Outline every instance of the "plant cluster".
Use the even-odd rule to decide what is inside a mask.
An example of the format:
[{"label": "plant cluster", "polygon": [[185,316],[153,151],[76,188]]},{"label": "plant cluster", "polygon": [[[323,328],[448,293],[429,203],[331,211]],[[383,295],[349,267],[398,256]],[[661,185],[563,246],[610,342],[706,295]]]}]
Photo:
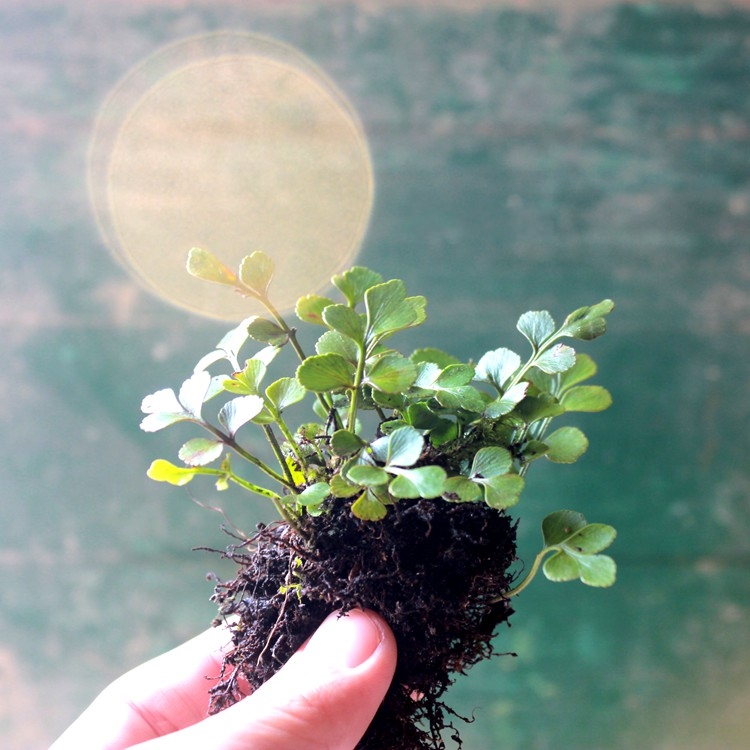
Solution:
[{"label": "plant cluster", "polygon": [[[323,328],[311,354],[304,352],[295,330],[273,305],[268,293],[273,274],[273,261],[260,251],[244,258],[236,274],[206,250],[194,249],[188,255],[187,271],[198,278],[225,285],[263,304],[269,317],[251,316],[223,337],[214,351],[202,358],[177,394],[171,389],[162,389],[144,398],[142,429],[151,432],[185,420],[199,425],[208,434],[188,440],[179,451],[180,466],[159,458],[147,471],[152,479],[182,486],[200,475],[212,475],[219,491],[234,483],[273,502],[283,519],[296,528],[304,516],[325,514],[332,498],[345,499],[356,518],[377,524],[401,499],[442,499],[451,503],[483,503],[502,512],[518,503],[530,464],[542,458],[558,463],[574,463],[586,450],[589,442],[581,430],[571,425],[549,430],[554,419],[568,412],[597,412],[610,406],[611,396],[603,387],[585,383],[598,371],[590,355],[576,352],[565,339],[591,340],[603,335],[613,304],[609,299],[574,311],[558,326],[547,311],[526,312],[516,326],[531,347],[526,359],[504,347],[487,352],[474,363],[462,362],[438,348],[422,348],[407,356],[391,347],[391,336],[426,321],[426,298],[408,295],[403,280],[386,280],[370,269],[356,266],[331,279],[342,301],[311,294],[299,299],[295,312],[299,321]],[[579,513],[565,509],[546,516],[542,526],[544,544],[525,578],[507,596],[522,590],[540,569],[552,581],[580,580],[592,586],[611,586],[615,577],[615,561],[601,553],[616,537],[612,526],[589,522]],[[237,434],[250,423],[263,432],[276,459],[273,466],[243,446]],[[265,384],[271,363],[283,349],[292,349],[298,362],[294,373]],[[293,427],[287,420],[288,409],[307,398],[313,399],[314,420]],[[250,463],[270,480],[268,487],[235,472],[232,454]],[[206,403],[223,396],[216,421],[205,417]],[[240,352],[250,339],[263,346],[248,359],[240,359]],[[221,363],[226,371],[212,375],[209,369]]]}]

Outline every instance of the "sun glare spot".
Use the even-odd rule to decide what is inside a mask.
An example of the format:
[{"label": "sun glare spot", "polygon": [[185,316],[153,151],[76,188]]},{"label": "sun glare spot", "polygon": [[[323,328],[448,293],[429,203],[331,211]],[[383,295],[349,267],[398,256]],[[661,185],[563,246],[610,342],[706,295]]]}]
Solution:
[{"label": "sun glare spot", "polygon": [[290,309],[300,295],[326,287],[332,275],[353,263],[367,229],[374,193],[372,167],[366,138],[357,114],[342,92],[309,60],[291,47],[251,34],[219,33],[188,39],[166,47],[129,72],[103,104],[91,144],[89,167],[89,189],[94,212],[104,241],[129,272],[154,293],[175,305],[212,317],[238,321],[253,311],[249,303],[225,289],[200,282],[184,272],[188,249],[203,246],[232,266],[256,249],[272,256],[276,267],[272,298],[280,309]]}]

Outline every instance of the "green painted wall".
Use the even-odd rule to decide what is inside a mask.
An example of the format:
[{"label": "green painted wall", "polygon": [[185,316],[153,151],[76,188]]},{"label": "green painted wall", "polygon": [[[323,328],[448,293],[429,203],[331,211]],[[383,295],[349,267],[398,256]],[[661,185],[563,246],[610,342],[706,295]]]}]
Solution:
[{"label": "green painted wall", "polygon": [[[0,386],[0,744],[12,750],[44,746],[114,675],[202,629],[213,615],[205,573],[219,564],[189,548],[222,543],[218,517],[193,504],[188,493],[151,484],[142,476],[152,456],[169,454],[183,435],[147,437],[137,429],[141,396],[177,381],[222,334],[224,326],[176,311],[141,291],[103,248],[90,212],[85,183],[86,154],[96,112],[110,88],[130,67],[168,42],[224,27],[264,33],[292,44],[318,62],[356,104],[370,139],[376,175],[377,201],[360,260],[431,298],[430,319],[410,343],[435,343],[465,358],[516,341],[515,318],[526,309],[545,308],[558,315],[606,296],[618,301],[608,336],[591,348],[616,402],[609,412],[580,420],[592,443],[586,458],[572,467],[541,467],[530,475],[521,529],[522,553],[531,558],[544,511],[569,505],[617,526],[620,579],[611,591],[538,583],[519,599],[512,628],[498,638],[498,650],[519,653],[478,667],[455,685],[455,702],[478,719],[464,730],[468,749],[504,747],[521,750],[740,749],[750,743],[750,465],[750,247],[750,10],[737,5],[570,3],[563,14],[544,5],[411,3],[67,2],[5,0],[0,6]],[[262,515],[240,497],[225,500],[234,519],[249,527]]]}]

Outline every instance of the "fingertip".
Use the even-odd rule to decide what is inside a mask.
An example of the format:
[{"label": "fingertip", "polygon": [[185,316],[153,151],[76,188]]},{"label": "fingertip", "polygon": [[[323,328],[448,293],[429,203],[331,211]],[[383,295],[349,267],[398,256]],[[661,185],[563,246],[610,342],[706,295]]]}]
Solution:
[{"label": "fingertip", "polygon": [[277,674],[248,697],[199,726],[193,740],[210,725],[221,727],[220,734],[231,738],[235,746],[251,746],[256,750],[292,750],[300,747],[302,739],[309,750],[348,750],[355,746],[367,729],[389,688],[395,671],[397,653],[395,637],[383,618],[371,611],[355,609],[343,615],[336,613],[328,617],[308,641]]},{"label": "fingertip", "polygon": [[[355,669],[364,665],[382,649],[386,652],[395,651],[395,640],[392,632],[384,619],[371,610],[353,609],[345,613],[333,613],[322,623],[307,643],[304,650],[304,658],[310,662],[314,661],[328,671],[337,671]],[[388,652],[382,655],[388,658]]]}]

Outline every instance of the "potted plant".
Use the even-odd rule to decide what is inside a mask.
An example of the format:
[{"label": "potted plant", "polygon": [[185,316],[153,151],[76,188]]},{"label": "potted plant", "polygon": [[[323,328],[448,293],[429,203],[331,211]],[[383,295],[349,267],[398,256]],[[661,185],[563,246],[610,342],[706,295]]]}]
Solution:
[{"label": "potted plant", "polygon": [[[578,512],[560,509],[546,516],[542,525],[543,546],[528,569],[517,570],[515,521],[507,511],[519,502],[530,465],[542,458],[558,463],[573,463],[589,446],[585,435],[575,425],[549,430],[554,419],[570,412],[601,411],[612,401],[604,387],[584,383],[597,372],[590,355],[575,352],[565,339],[591,340],[603,334],[614,303],[608,300],[575,310],[558,327],[548,312],[523,313],[516,326],[531,347],[526,359],[506,347],[489,351],[468,364],[437,348],[422,348],[407,356],[391,346],[393,335],[421,324],[426,318],[426,298],[408,295],[403,282],[357,266],[331,279],[341,301],[313,294],[299,299],[295,317],[320,331],[312,353],[304,350],[297,333],[271,302],[272,260],[261,251],[245,257],[236,273],[205,250],[193,249],[188,255],[188,272],[261,302],[269,316],[252,316],[228,333],[178,390],[162,389],[144,398],[142,429],[151,432],[185,420],[199,425],[206,432],[187,441],[179,451],[180,466],[159,458],[149,466],[150,478],[181,486],[202,475],[211,477],[220,491],[233,483],[274,504],[280,520],[247,533],[234,529],[225,555],[237,564],[236,578],[216,584],[217,623],[231,618],[233,648],[226,654],[222,675],[210,690],[210,711],[218,711],[242,698],[242,685],[258,686],[275,673],[332,610],[374,609],[388,621],[399,643],[399,660],[393,684],[359,748],[393,749],[444,748],[446,729],[460,747],[455,714],[442,700],[455,675],[493,654],[492,637],[512,613],[512,600],[541,570],[552,581],[580,580],[591,586],[610,586],[615,580],[615,561],[601,553],[616,537],[612,526],[589,522]],[[270,445],[271,463],[243,446],[242,434],[252,426],[261,431]],[[292,424],[289,417],[307,398],[313,414]],[[285,354],[292,363],[284,376],[270,377]],[[254,467],[251,476],[237,468],[237,460]],[[249,357],[239,352],[255,346]]]}]

